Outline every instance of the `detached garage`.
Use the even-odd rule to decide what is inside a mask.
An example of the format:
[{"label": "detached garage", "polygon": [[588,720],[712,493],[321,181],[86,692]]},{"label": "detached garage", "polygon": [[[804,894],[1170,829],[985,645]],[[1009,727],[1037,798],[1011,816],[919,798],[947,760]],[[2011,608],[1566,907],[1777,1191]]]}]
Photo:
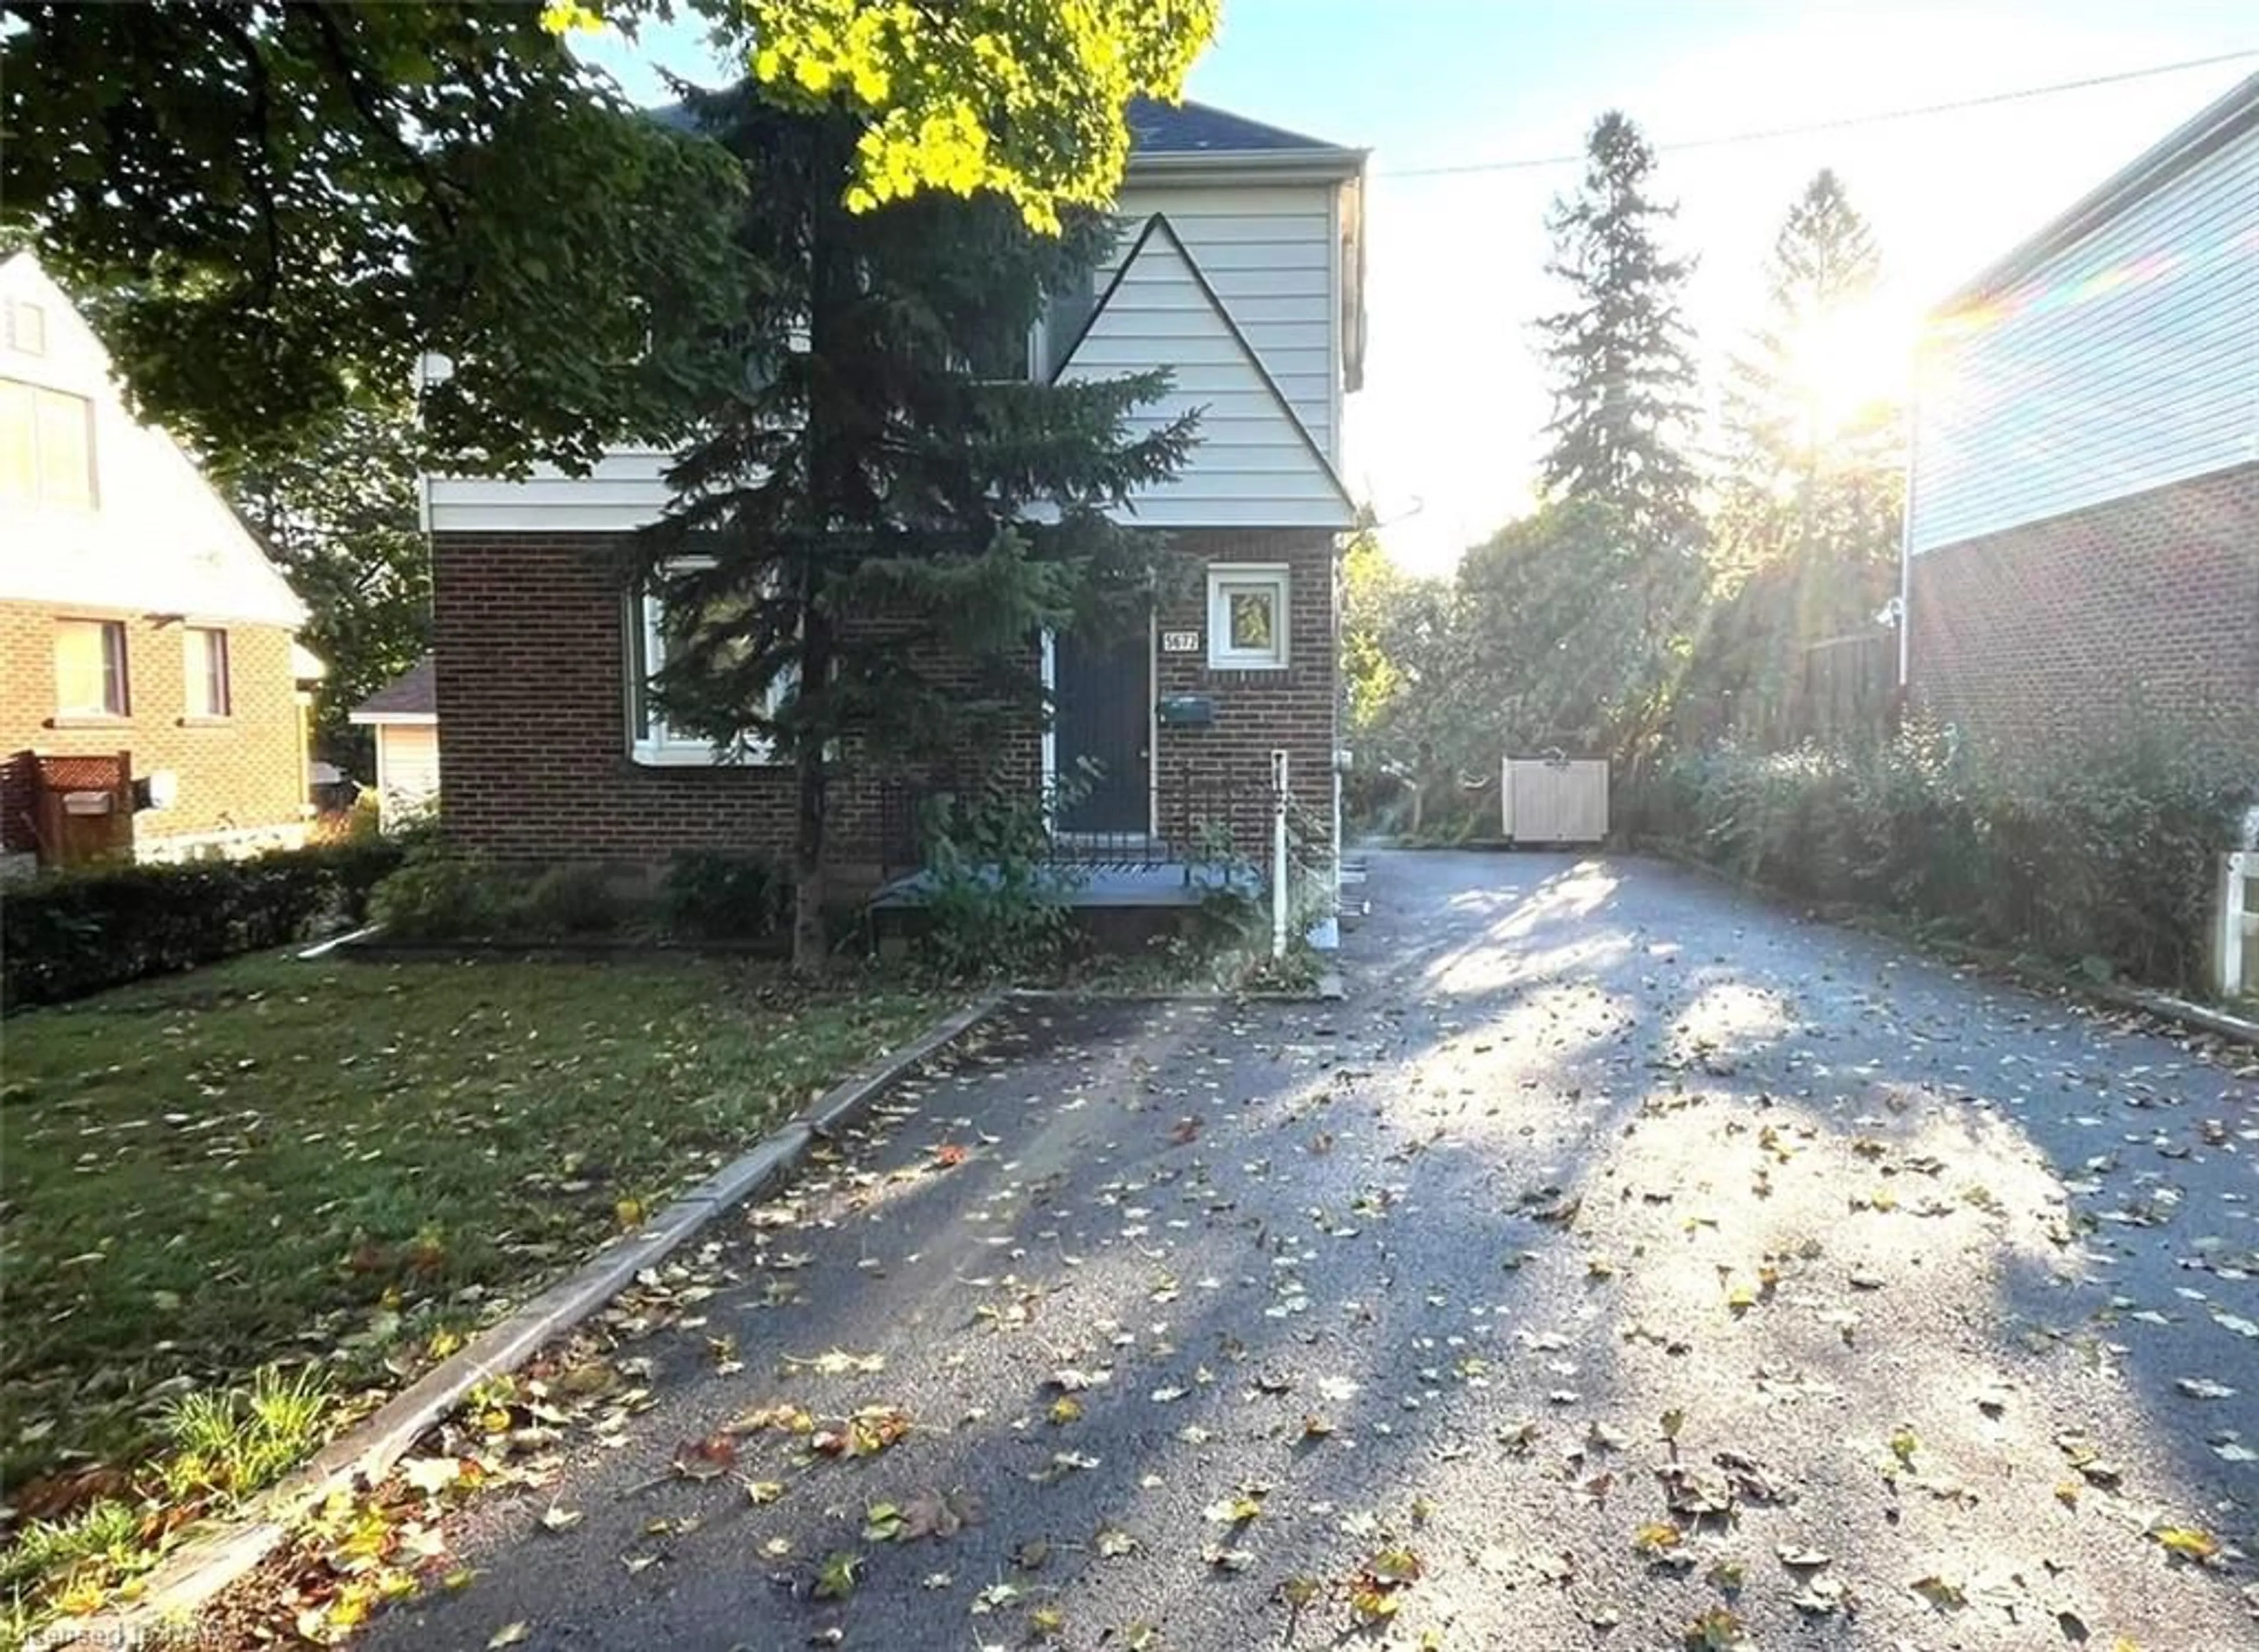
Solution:
[{"label": "detached garage", "polygon": [[351,723],[374,728],[381,823],[388,831],[435,807],[439,791],[439,758],[433,662],[428,655],[410,670],[365,700],[348,715]]}]

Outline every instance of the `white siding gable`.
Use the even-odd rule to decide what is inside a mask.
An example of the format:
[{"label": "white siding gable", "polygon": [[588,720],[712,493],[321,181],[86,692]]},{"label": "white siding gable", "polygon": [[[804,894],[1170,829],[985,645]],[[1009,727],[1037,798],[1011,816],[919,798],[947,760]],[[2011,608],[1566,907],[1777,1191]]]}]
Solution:
[{"label": "white siding gable", "polygon": [[1949,317],[1928,354],[1921,378],[1908,546],[1913,554],[2259,459],[2259,127],[2215,150],[1989,301]]},{"label": "white siding gable", "polygon": [[1101,291],[1154,214],[1163,215],[1319,448],[1336,467],[1340,464],[1339,397],[1343,371],[1339,325],[1341,301],[1336,212],[1341,184],[1330,181],[1293,183],[1251,184],[1150,183],[1125,188],[1117,206],[1124,228],[1115,255],[1098,273]]},{"label": "white siding gable", "polygon": [[1132,498],[1137,521],[1157,526],[1259,525],[1340,528],[1354,525],[1354,510],[1328,460],[1283,390],[1241,331],[1166,217],[1148,220],[1058,377],[1065,381],[1106,378],[1165,364],[1172,372],[1171,394],[1132,415],[1133,429],[1151,430],[1194,410],[1200,412],[1196,445],[1175,479]]},{"label": "white siding gable", "polygon": [[25,251],[0,262],[0,303],[28,310],[11,337],[0,331],[0,379],[84,400],[90,407],[92,504],[0,497],[0,599],[101,610],[180,614],[192,619],[300,626],[304,608],[259,545],[183,451],[161,430],[139,423],[124,402],[106,352],[63,292]]},{"label": "white siding gable", "polygon": [[[1123,230],[1112,255],[1094,274],[1099,292],[1116,289],[1102,338],[1093,328],[1076,360],[1087,376],[1172,367],[1178,393],[1159,414],[1204,406],[1200,444],[1176,482],[1140,502],[1138,520],[1165,526],[1349,526],[1354,518],[1338,482],[1343,366],[1341,178],[1215,182],[1194,178],[1131,179],[1116,206]],[[425,518],[431,531],[627,532],[659,519],[672,497],[662,479],[671,454],[625,447],[609,452],[587,478],[543,466],[523,480],[435,476],[425,479]],[[1155,214],[1165,214],[1178,246],[1176,266],[1148,265],[1120,281],[1123,266]],[[1247,374],[1250,359],[1276,392],[1258,396]],[[1291,416],[1283,430],[1276,415],[1282,402]]]}]

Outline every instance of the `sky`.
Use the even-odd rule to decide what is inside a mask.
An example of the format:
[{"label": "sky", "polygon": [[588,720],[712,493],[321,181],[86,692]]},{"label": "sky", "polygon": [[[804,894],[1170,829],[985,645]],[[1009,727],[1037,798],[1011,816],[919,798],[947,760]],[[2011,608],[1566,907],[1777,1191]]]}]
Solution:
[{"label": "sky", "polygon": [[[1666,244],[1699,260],[1685,300],[1713,398],[1726,356],[1763,317],[1763,261],[1788,205],[1816,170],[1833,167],[1872,226],[1885,261],[1871,371],[1899,374],[1922,311],[2259,65],[2259,57],[1948,114],[1673,153],[1673,145],[2002,93],[2259,47],[2259,11],[2248,0],[1972,0],[1866,4],[1844,0],[1224,0],[1222,31],[1191,75],[1188,96],[1369,152],[1367,376],[1345,416],[1344,480],[1377,513],[1390,554],[1420,572],[1448,572],[1463,549],[1530,508],[1550,399],[1531,323],[1563,299],[1546,274],[1548,203],[1578,181],[1577,163],[1422,175],[1422,169],[1574,154],[1595,116],[1621,108],[1661,149],[1655,192],[1680,204]],[[588,48],[639,102],[663,96],[653,66],[715,78],[695,28],[681,24]]]}]

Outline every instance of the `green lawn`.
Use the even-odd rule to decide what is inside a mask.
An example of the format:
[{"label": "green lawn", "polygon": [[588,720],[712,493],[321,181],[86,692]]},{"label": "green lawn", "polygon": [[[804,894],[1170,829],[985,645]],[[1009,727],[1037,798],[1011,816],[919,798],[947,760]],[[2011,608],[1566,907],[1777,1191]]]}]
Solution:
[{"label": "green lawn", "polygon": [[114,1463],[145,1448],[165,1397],[184,1389],[239,1385],[267,1362],[338,1356],[337,1387],[412,1368],[513,1294],[563,1271],[641,1210],[750,1145],[775,1117],[929,1021],[934,998],[894,984],[807,998],[785,992],[768,972],[710,962],[415,964],[306,963],[270,954],[22,1015],[0,1025],[0,1434],[11,1488],[87,1455]]}]

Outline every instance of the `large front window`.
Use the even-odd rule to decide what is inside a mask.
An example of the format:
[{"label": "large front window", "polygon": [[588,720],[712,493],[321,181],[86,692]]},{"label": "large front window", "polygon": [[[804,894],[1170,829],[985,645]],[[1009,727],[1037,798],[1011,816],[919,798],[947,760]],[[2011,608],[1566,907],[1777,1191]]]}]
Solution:
[{"label": "large front window", "polygon": [[[630,622],[631,699],[629,730],[631,754],[638,763],[658,765],[709,765],[730,763],[771,764],[780,761],[772,740],[750,730],[733,742],[718,743],[670,723],[652,685],[666,664],[670,639],[666,601],[660,592],[646,588],[631,600]],[[789,693],[789,673],[781,673],[770,685],[760,715],[773,716]]]}]

